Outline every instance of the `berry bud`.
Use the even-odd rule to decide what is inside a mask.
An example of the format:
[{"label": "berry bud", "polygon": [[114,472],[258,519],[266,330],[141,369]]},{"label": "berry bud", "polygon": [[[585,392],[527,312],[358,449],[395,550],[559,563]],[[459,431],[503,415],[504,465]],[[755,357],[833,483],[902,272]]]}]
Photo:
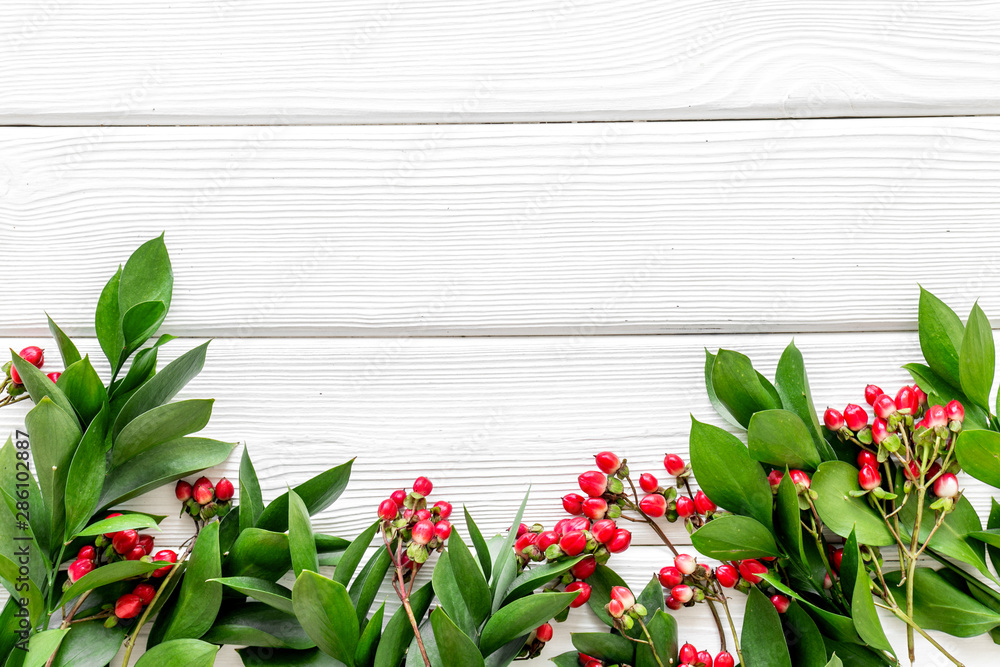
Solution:
[{"label": "berry bud", "polygon": [[598,454],[595,457],[597,467],[603,472],[609,475],[615,474],[621,468],[621,462],[618,456],[611,452],[604,451]]},{"label": "berry bud", "polygon": [[37,368],[41,368],[44,363],[44,350],[36,346],[29,346],[22,349],[19,354],[20,357]]},{"label": "berry bud", "polygon": [[179,480],[175,488],[175,492],[177,500],[184,502],[192,498],[193,488],[191,484],[184,480]]},{"label": "berry bud", "polygon": [[622,603],[614,599],[612,599],[607,603],[606,608],[607,613],[612,617],[617,619],[623,617],[626,611]]},{"label": "berry bud", "polygon": [[683,603],[689,602],[693,597],[693,590],[690,586],[682,584],[674,587],[671,590],[671,597]]},{"label": "berry bud", "polygon": [[657,491],[660,486],[656,477],[649,473],[643,473],[640,477],[639,482],[640,488],[647,493],[653,493]]},{"label": "berry bud", "polygon": [[694,499],[694,503],[696,511],[701,514],[708,514],[714,512],[719,508],[711,501],[703,491],[700,490],[696,492]]},{"label": "berry bud", "polygon": [[585,499],[582,505],[583,515],[592,520],[599,520],[604,518],[608,508],[608,503],[601,498],[597,497]]},{"label": "berry bud", "polygon": [[873,384],[868,384],[865,389],[864,394],[866,402],[871,406],[873,406],[878,397],[884,393],[881,388]]},{"label": "berry bud", "polygon": [[235,493],[234,485],[228,479],[224,478],[215,485],[215,491],[216,499],[222,502],[227,502],[233,498]]},{"label": "berry bud", "polygon": [[563,552],[570,557],[574,557],[580,554],[586,549],[587,543],[587,538],[583,531],[573,531],[563,536],[559,541],[559,545]]},{"label": "berry bud", "polygon": [[46,375],[47,378],[54,383],[56,383],[61,376],[61,372],[52,372],[47,374]]},{"label": "berry bud", "polygon": [[675,611],[679,610],[683,607],[683,603],[668,595],[666,598],[665,603],[668,608]]},{"label": "berry bud", "polygon": [[948,419],[946,409],[940,405],[934,405],[929,408],[925,416],[924,421],[927,428],[934,428],[947,425]]},{"label": "berry bud", "polygon": [[903,414],[915,414],[919,409],[919,403],[917,395],[910,386],[904,386],[898,392],[895,399],[896,410]]},{"label": "berry bud", "polygon": [[429,496],[434,486],[428,478],[421,476],[416,479],[413,484],[413,493],[423,497]]},{"label": "berry bud", "polygon": [[876,415],[881,418],[886,419],[896,412],[896,404],[892,397],[887,394],[882,394],[877,398],[873,408]]},{"label": "berry bud", "polygon": [[431,514],[429,510],[425,509],[421,509],[416,511],[413,515],[417,521],[426,521],[431,519]]},{"label": "berry bud", "polygon": [[769,599],[779,614],[784,614],[788,609],[790,605],[790,600],[785,596],[780,594],[776,594]]},{"label": "berry bud", "polygon": [[411,533],[412,541],[420,545],[426,545],[434,538],[434,524],[428,520],[424,520],[416,523],[413,527]]},{"label": "berry bud", "polygon": [[582,505],[585,499],[577,493],[571,493],[563,496],[562,501],[563,507],[566,512],[572,515],[578,515],[582,514]]},{"label": "berry bud", "polygon": [[539,534],[530,532],[524,534],[517,538],[514,544],[514,549],[516,554],[527,557],[528,554],[526,550],[530,547],[536,544],[539,538]]},{"label": "berry bud", "polygon": [[631,539],[631,533],[625,529],[617,529],[612,539],[607,543],[606,547],[610,553],[619,553],[628,549]]},{"label": "berry bud", "polygon": [[390,499],[399,507],[404,507],[405,501],[407,495],[405,491],[400,489],[395,491],[390,495]]},{"label": "berry bud", "polygon": [[697,650],[691,643],[686,643],[680,648],[679,655],[680,662],[683,663],[694,664],[697,657]]},{"label": "berry bud", "polygon": [[535,629],[536,638],[543,643],[550,641],[553,636],[553,629],[551,625],[546,623]]},{"label": "berry bud", "polygon": [[784,476],[783,472],[778,470],[774,470],[768,474],[768,482],[772,489],[772,491],[776,490],[780,484]]},{"label": "berry bud", "polygon": [[762,579],[757,575],[766,573],[768,570],[762,563],[754,559],[749,559],[739,562],[738,569],[741,577],[751,584],[758,584]]},{"label": "berry bud", "polygon": [[733,656],[728,651],[722,651],[715,656],[714,667],[734,667],[735,664]]},{"label": "berry bud", "polygon": [[79,550],[78,554],[77,559],[94,560],[96,552],[93,546],[87,545]]},{"label": "berry bud", "polygon": [[844,550],[843,548],[838,548],[833,550],[831,555],[830,562],[832,567],[835,572],[839,573],[842,561]]},{"label": "berry bud", "polygon": [[655,493],[651,493],[643,497],[640,501],[640,510],[650,517],[657,518],[665,515],[667,507],[666,499],[661,494]]},{"label": "berry bud", "polygon": [[[157,562],[162,562],[177,563],[177,553],[170,549],[157,552],[153,557],[153,560]],[[156,578],[164,577],[170,570],[173,566],[165,566],[153,571],[152,576]]]},{"label": "berry bud", "polygon": [[214,489],[209,479],[203,476],[197,480],[193,486],[192,496],[199,505],[206,505],[212,502],[214,497]]},{"label": "berry bud", "polygon": [[116,617],[120,619],[130,619],[135,617],[141,612],[142,606],[142,601],[139,596],[132,594],[124,594],[116,601],[114,612]]},{"label": "berry bud", "polygon": [[697,568],[697,563],[694,557],[688,554],[679,554],[674,559],[674,565],[680,572],[686,575],[692,574]]},{"label": "berry bud", "polygon": [[859,484],[863,490],[871,490],[881,485],[881,477],[878,471],[874,466],[866,465],[859,471]]},{"label": "berry bud", "polygon": [[731,588],[738,583],[740,577],[736,568],[728,564],[722,564],[717,567],[715,571],[715,575],[720,585],[726,588]]},{"label": "berry bud", "polygon": [[145,554],[151,554],[154,542],[154,538],[150,535],[140,534],[138,544],[139,548],[142,548]]},{"label": "berry bud", "polygon": [[384,521],[391,521],[397,518],[398,514],[398,507],[392,499],[386,499],[379,504],[377,512],[379,518]]},{"label": "berry bud", "polygon": [[799,489],[806,489],[810,488],[811,480],[807,473],[801,470],[791,470],[789,474],[792,481]]},{"label": "berry bud", "polygon": [[685,496],[679,496],[676,501],[676,511],[679,517],[684,518],[692,516],[695,512],[694,502],[689,498]]},{"label": "berry bud", "polygon": [[93,561],[89,559],[79,559],[70,564],[68,571],[69,581],[74,583],[90,572],[94,570],[95,566]]},{"label": "berry bud", "polygon": [[868,423],[868,414],[863,408],[855,404],[850,404],[845,407],[844,414],[845,423],[850,430],[857,432],[864,428]]},{"label": "berry bud", "polygon": [[155,597],[156,591],[151,585],[143,583],[136,586],[132,593],[141,599],[141,601],[144,606],[150,604]]},{"label": "berry bud", "polygon": [[137,561],[148,554],[144,551],[141,547],[137,546],[125,555],[125,560],[133,561]]},{"label": "berry bud", "polygon": [[660,570],[657,576],[660,584],[664,588],[670,589],[682,583],[684,575],[680,570],[672,566],[666,566]]},{"label": "berry bud", "polygon": [[434,535],[443,542],[449,538],[452,531],[452,525],[449,521],[441,519],[434,527]]},{"label": "berry bud", "polygon": [[584,580],[593,575],[596,570],[597,563],[594,556],[588,556],[571,568],[570,573],[577,579]]},{"label": "berry bud", "polygon": [[960,422],[964,421],[965,413],[963,405],[958,400],[951,400],[945,407],[946,415],[949,421],[956,421]]},{"label": "berry bud", "polygon": [[838,411],[829,407],[824,414],[824,423],[827,429],[835,432],[844,427],[845,423],[844,416]]},{"label": "berry bud", "polygon": [[590,531],[597,542],[601,544],[606,544],[613,538],[617,528],[615,522],[610,519],[605,519],[597,521],[591,526]]},{"label": "berry bud", "polygon": [[607,488],[607,479],[605,475],[598,471],[589,471],[580,475],[578,479],[579,486],[584,493],[591,497],[601,497],[605,492]]},{"label": "berry bud", "polygon": [[920,479],[921,474],[919,465],[914,460],[910,460],[907,464],[905,468],[905,474],[908,479],[912,481],[916,481]]},{"label": "berry bud", "polygon": [[574,581],[565,587],[565,592],[574,592],[579,591],[579,593],[575,599],[570,604],[570,608],[579,608],[587,603],[591,594],[591,589],[590,585],[582,581]]},{"label": "berry bud", "polygon": [[882,418],[876,418],[872,427],[872,438],[875,444],[879,444],[886,440],[890,435],[886,420]]},{"label": "berry bud", "polygon": [[934,484],[934,492],[938,497],[945,498],[954,498],[958,496],[959,492],[959,484],[956,476],[951,473],[946,473],[937,478]]},{"label": "berry bud", "polygon": [[696,657],[696,665],[701,664],[707,667],[712,667],[712,658],[710,653],[706,651],[699,651]]},{"label": "berry bud", "polygon": [[138,543],[138,533],[134,530],[131,529],[118,532],[113,539],[113,546],[115,551],[119,554],[127,554],[137,547]]},{"label": "berry bud", "polygon": [[635,604],[635,599],[633,593],[627,587],[621,586],[613,586],[610,592],[611,599],[617,601],[627,610],[631,609]]},{"label": "berry bud", "polygon": [[433,507],[439,509],[439,515],[441,519],[448,519],[452,513],[453,508],[450,502],[444,501],[438,501],[434,503]]},{"label": "berry bud", "polygon": [[665,468],[669,475],[674,476],[680,475],[685,470],[686,465],[683,459],[677,455],[673,454],[665,455],[664,462]]},{"label": "berry bud", "polygon": [[539,533],[535,543],[540,551],[544,553],[547,548],[553,544],[557,544],[559,540],[559,536],[557,532],[550,530]]}]

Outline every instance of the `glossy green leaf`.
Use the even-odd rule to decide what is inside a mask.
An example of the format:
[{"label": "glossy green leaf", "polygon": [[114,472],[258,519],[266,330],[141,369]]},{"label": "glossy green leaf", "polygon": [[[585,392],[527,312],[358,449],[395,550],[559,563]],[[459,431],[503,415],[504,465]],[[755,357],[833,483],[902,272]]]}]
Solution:
[{"label": "glossy green leaf", "polygon": [[71,628],[55,629],[45,631],[35,634],[30,638],[28,653],[23,663],[24,667],[43,667],[51,656],[58,650],[67,633],[70,633]]},{"label": "glossy green leaf", "polygon": [[[403,658],[407,648],[414,637],[414,633],[405,609],[400,606],[390,619],[384,630],[377,649],[374,663],[374,667],[398,667]],[[411,594],[410,601],[414,616],[419,622],[426,612],[434,596],[432,585],[428,583]]]},{"label": "glossy green leaf", "polygon": [[355,662],[358,667],[367,667],[373,664],[380,637],[382,632],[385,603],[383,603],[364,627],[360,637],[358,646],[355,655]]},{"label": "glossy green leaf", "polygon": [[757,461],[775,466],[796,469],[813,470],[820,464],[821,459],[809,430],[803,421],[795,414],[786,410],[777,409],[760,411],[751,416],[748,428],[748,444],[750,455]]},{"label": "glossy green leaf", "polygon": [[925,359],[933,371],[956,387],[960,387],[959,355],[964,336],[964,328],[958,315],[942,301],[921,287],[920,292],[918,315],[919,341]]},{"label": "glossy green leaf", "polygon": [[451,619],[467,634],[471,636],[477,636],[480,623],[474,622],[454,573],[450,554],[444,551],[439,558],[432,573],[432,580],[434,592],[437,597],[439,605],[445,609]]},{"label": "glossy green leaf", "polygon": [[720,428],[700,422],[692,418],[690,437],[690,454],[693,471],[703,491],[718,505],[735,513],[753,517],[768,528],[772,526],[772,496],[766,475],[761,465],[752,459],[746,447],[735,436]]},{"label": "glossy green leaf", "polygon": [[66,523],[65,538],[69,539],[78,534],[91,518],[97,508],[106,470],[105,443],[109,423],[108,408],[104,407],[92,420],[75,451],[67,474],[66,493]]},{"label": "glossy green leaf", "polygon": [[488,546],[480,530],[469,512],[467,507],[463,506],[466,523],[473,545],[483,573],[488,581],[491,577],[492,571],[492,563]]},{"label": "glossy green leaf", "polygon": [[58,346],[63,363],[64,368],[67,368],[81,359],[81,355],[73,342],[52,319],[47,313],[46,315],[49,329]]},{"label": "glossy green leaf", "polygon": [[241,531],[255,526],[264,509],[261,489],[257,475],[249,454],[249,448],[244,448],[239,471],[239,526]]},{"label": "glossy green leaf", "polygon": [[332,578],[345,586],[349,583],[355,572],[357,567],[367,550],[371,546],[375,533],[379,530],[380,522],[376,521],[370,525],[348,546],[340,560]]},{"label": "glossy green leaf", "polygon": [[851,618],[828,610],[818,606],[802,597],[798,592],[790,588],[772,573],[765,573],[759,576],[779,592],[800,603],[807,612],[815,621],[823,634],[842,642],[861,643],[862,641],[858,635]]},{"label": "glossy green leaf", "polygon": [[[844,585],[845,595],[850,595],[851,615],[859,635],[869,647],[892,652],[892,648],[884,632],[875,607],[869,577],[860,554],[856,535],[852,532],[845,543],[843,560],[841,566],[841,580]],[[849,570],[854,576],[849,580],[846,575]]]},{"label": "glossy green leaf", "polygon": [[573,651],[560,654],[556,656],[549,658],[550,661],[556,665],[556,667],[579,667],[578,653],[577,651]]},{"label": "glossy green leaf", "polygon": [[102,565],[79,579],[64,592],[54,608],[60,607],[67,602],[85,592],[108,584],[142,575],[171,563],[161,562],[148,563],[140,561],[120,561]]},{"label": "glossy green leaf", "polygon": [[[988,577],[992,577],[985,559],[985,546],[970,535],[981,530],[982,526],[978,514],[967,498],[962,496],[930,539],[929,548],[942,555],[957,559],[973,566]],[[904,541],[911,539],[909,527],[913,526],[916,519],[916,502],[913,498],[899,512],[901,523],[900,528]],[[926,498],[919,538],[922,542],[926,541],[934,527],[936,519],[934,511],[929,508],[932,498]]]},{"label": "glossy green leaf", "polygon": [[184,437],[157,446],[109,471],[99,502],[99,507],[109,507],[186,476],[217,465],[226,460],[236,443],[227,443],[215,440],[193,437]]},{"label": "glossy green leaf", "polygon": [[580,556],[566,560],[549,562],[528,568],[516,577],[509,588],[504,599],[505,603],[529,594],[536,589],[569,571],[574,566],[586,557]]},{"label": "glossy green leaf", "polygon": [[884,654],[879,654],[868,648],[858,644],[851,644],[837,641],[828,637],[824,637],[824,642],[831,659],[829,664],[841,666],[846,663],[834,661],[832,657],[835,653],[839,660],[846,661],[847,667],[884,667],[898,663],[892,662]]},{"label": "glossy green leaf", "polygon": [[138,388],[125,404],[118,415],[113,428],[113,437],[116,442],[119,435],[127,425],[140,415],[168,402],[194,377],[203,369],[209,341],[185,353],[167,365],[159,372]]},{"label": "glossy green leaf", "polygon": [[18,373],[24,386],[36,407],[46,398],[70,415],[75,417],[76,411],[69,399],[58,385],[54,383],[40,370],[26,361],[11,350],[12,362]]},{"label": "glossy green leaf", "polygon": [[840,658],[834,653],[831,658],[826,664],[826,667],[844,667],[844,665]]},{"label": "glossy green leaf", "polygon": [[712,386],[718,399],[742,426],[747,427],[753,414],[758,411],[779,408],[780,404],[761,381],[759,374],[755,371],[749,358],[735,351],[720,349],[714,363],[712,373]]},{"label": "glossy green leaf", "polygon": [[824,437],[825,432],[819,421],[818,413],[814,405],[802,354],[792,341],[784,350],[776,368],[775,377],[775,385],[784,408],[798,416],[807,427],[822,460],[835,460],[837,456]]},{"label": "glossy green leaf", "polygon": [[956,441],[956,456],[964,471],[979,480],[995,487],[1000,487],[1000,434],[994,431],[978,430],[962,431]]},{"label": "glossy green leaf", "polygon": [[289,497],[288,507],[289,507],[288,529],[290,553],[293,571],[296,578],[305,570],[318,572],[319,568],[316,548],[309,515],[304,503],[300,497],[292,491]]},{"label": "glossy green leaf", "polygon": [[203,635],[202,640],[217,644],[222,644],[263,647],[281,649],[308,649],[314,647],[315,643],[307,634],[301,623],[293,616],[265,604],[254,602],[250,602],[227,608],[221,612],[212,627]]},{"label": "glossy green leaf", "polygon": [[[314,515],[330,506],[343,493],[349,481],[353,460],[326,471],[295,487],[294,491],[298,494],[305,504],[310,516]],[[265,508],[257,523],[258,528],[281,532],[288,529],[287,521],[288,515],[288,494],[286,493],[278,497]]]},{"label": "glossy green leaf", "polygon": [[[510,529],[504,538],[500,550],[494,559],[492,568],[493,576],[490,584],[493,600],[492,609],[495,613],[499,608],[506,591],[516,576],[514,561],[513,545],[516,539],[516,530]],[[511,528],[516,527],[521,523],[530,492],[530,488],[525,494],[511,524]]]},{"label": "glossy green leaf", "polygon": [[990,406],[989,395],[993,383],[995,367],[995,351],[992,328],[987,317],[977,302],[972,308],[965,330],[961,345],[959,357],[959,374],[962,391],[975,403],[987,411]]},{"label": "glossy green leaf", "polygon": [[124,428],[115,440],[112,458],[112,465],[117,466],[158,445],[199,431],[205,427],[211,417],[214,399],[191,399],[158,406],[138,416]]},{"label": "glossy green leaf", "polygon": [[134,306],[124,313],[122,320],[122,332],[125,343],[123,355],[120,361],[123,365],[126,358],[134,352],[156,332],[165,317],[167,307],[162,301],[145,301]]},{"label": "glossy green leaf", "polygon": [[109,533],[115,533],[123,530],[132,529],[140,530],[150,528],[159,529],[159,522],[164,517],[156,517],[145,514],[129,512],[120,516],[112,517],[96,521],[80,531],[76,533],[75,537],[86,537]]},{"label": "glossy green leaf", "polygon": [[706,389],[711,403],[719,415],[732,425],[741,428],[745,428],[737,420],[717,396],[713,383],[712,375],[716,358],[707,348],[705,349],[706,357],[704,372]]},{"label": "glossy green leaf", "polygon": [[46,396],[25,417],[26,429],[30,435],[31,451],[40,490],[49,514],[51,536],[64,535],[66,481],[73,456],[82,435],[76,417],[65,411]]},{"label": "glossy green leaf", "polygon": [[636,644],[624,637],[606,632],[589,632],[585,633],[571,633],[572,646],[579,652],[591,656],[608,663],[632,664],[634,660],[635,648]]},{"label": "glossy green leaf", "polygon": [[[126,323],[129,321],[128,314],[138,309],[142,311],[139,315],[134,316],[136,320],[130,327],[131,337],[125,336],[128,347],[135,349],[154,333],[165,317],[170,305],[172,292],[173,278],[170,260],[162,235],[145,243],[135,250],[122,269],[118,292],[119,312]],[[162,306],[155,308],[144,304],[162,302]]]},{"label": "glossy green leaf", "polygon": [[591,594],[588,600],[588,604],[597,617],[608,626],[613,626],[612,620],[605,608],[610,600],[610,591],[615,586],[622,586],[628,588],[627,584],[616,572],[606,565],[597,564],[595,571],[587,581],[591,588]]},{"label": "glossy green leaf", "polygon": [[543,623],[547,622],[570,604],[577,594],[573,593],[548,593],[534,595],[516,600],[504,606],[490,617],[483,628],[480,640],[480,650],[486,657],[508,642],[520,636],[525,635]]},{"label": "glossy green leaf", "polygon": [[239,655],[245,667],[342,667],[342,663],[323,653],[317,648],[302,650],[279,649],[248,647],[236,651]]},{"label": "glossy green leaf", "polygon": [[212,626],[220,609],[222,600],[222,584],[212,580],[221,577],[221,558],[219,542],[219,522],[213,522],[206,525],[199,533],[191,553],[180,589],[177,604],[164,634],[164,641],[168,642],[176,639],[199,638]]},{"label": "glossy green leaf", "polygon": [[827,663],[827,655],[822,635],[813,619],[802,607],[798,602],[793,600],[786,613],[782,616],[790,654],[793,664],[797,667],[825,667]]},{"label": "glossy green leaf", "polygon": [[125,635],[125,630],[120,626],[110,629],[104,628],[102,619],[72,624],[72,631],[65,636],[53,662],[51,667],[88,667],[108,664],[118,651]]},{"label": "glossy green leaf", "polygon": [[783,547],[787,555],[805,566],[807,562],[804,550],[801,520],[801,512],[798,502],[797,491],[787,470],[779,484],[775,498],[775,528],[778,541]]},{"label": "glossy green leaf", "polygon": [[[657,610],[653,615],[651,620],[647,621],[647,628],[653,641],[657,656],[653,655],[652,650],[648,645],[636,644],[636,667],[659,667],[660,662],[666,665],[676,664],[678,656],[678,629],[676,619],[662,610]],[[658,656],[660,661],[656,661]]]},{"label": "glossy green leaf", "polygon": [[436,644],[440,655],[448,656],[448,667],[485,667],[484,659],[476,645],[466,634],[462,632],[448,616],[443,609],[438,608],[431,614],[430,619]]},{"label": "glossy green leaf", "polygon": [[875,546],[887,546],[896,542],[880,516],[870,505],[867,497],[850,497],[850,491],[860,491],[858,480],[858,470],[852,465],[838,461],[829,461],[821,464],[812,479],[811,489],[817,493],[818,497],[814,502],[821,519],[828,528],[838,535],[847,538],[856,527],[859,543]]},{"label": "glossy green leaf", "polygon": [[176,639],[156,646],[144,653],[135,664],[136,667],[161,667],[165,665],[183,665],[187,667],[210,667],[214,665],[215,657],[220,647],[195,639]]},{"label": "glossy green leaf", "polygon": [[[991,508],[987,523],[987,530],[994,531],[1000,529],[1000,505],[995,498],[991,498]],[[1000,572],[1000,544],[996,545],[987,543],[987,552],[995,571]]]},{"label": "glossy green leaf", "polygon": [[694,532],[691,537],[693,546],[701,553],[708,557],[726,561],[766,557],[777,557],[779,552],[769,529],[752,518],[738,515],[720,515]]},{"label": "glossy green leaf", "polygon": [[489,586],[479,567],[476,560],[461,537],[459,530],[453,530],[447,544],[453,573],[457,584],[477,628],[491,612],[491,598]]},{"label": "glossy green leaf", "polygon": [[793,667],[778,613],[768,598],[756,588],[751,588],[748,597],[741,638],[744,661],[743,667]]},{"label": "glossy green leaf", "polygon": [[286,573],[291,567],[288,535],[256,528],[252,528],[241,532],[224,561],[224,572],[226,576],[238,576],[259,578],[274,582]]},{"label": "glossy green leaf", "polygon": [[121,399],[140,386],[155,374],[158,351],[156,346],[140,350],[134,357],[124,378],[113,383],[109,396],[113,399]]},{"label": "glossy green leaf", "polygon": [[[958,637],[972,637],[986,632],[1000,624],[1000,614],[986,607],[948,582],[931,568],[917,568],[914,580],[914,621],[924,629],[940,631]],[[901,572],[890,572],[885,574],[885,580],[898,604],[905,604],[905,587],[898,587],[901,576]]]},{"label": "glossy green leaf", "polygon": [[352,603],[356,608],[359,624],[363,622],[369,611],[392,563],[388,550],[378,549],[371,556],[349,587],[349,595]]},{"label": "glossy green leaf", "polygon": [[[32,625],[36,625],[44,611],[44,599],[39,588],[34,581],[29,578],[27,591],[18,591],[24,597],[28,598],[29,614]],[[20,574],[20,569],[13,561],[4,554],[0,554],[0,578],[9,582],[16,582]]]},{"label": "glossy green leaf", "polygon": [[70,401],[83,424],[87,426],[108,401],[107,392],[102,381],[89,360],[89,355],[65,369],[60,376],[56,383]]},{"label": "glossy green leaf", "polygon": [[294,614],[291,597],[291,590],[279,584],[262,579],[251,577],[222,577],[211,580],[233,589],[245,595],[279,610],[289,614]]},{"label": "glossy green leaf", "polygon": [[354,658],[359,640],[359,630],[355,612],[346,589],[343,585],[313,572],[305,571],[297,577],[293,589],[293,603],[296,615],[308,635],[322,651],[346,664],[350,667],[354,667]]},{"label": "glossy green leaf", "polygon": [[116,272],[107,283],[100,295],[96,311],[95,322],[96,333],[101,347],[112,368],[118,368],[124,347],[124,341],[121,329],[121,315],[119,309],[119,291],[122,268],[120,265]]},{"label": "glossy green leaf", "polygon": [[645,607],[650,614],[659,609],[666,611],[664,591],[655,574],[636,598],[637,603]]}]

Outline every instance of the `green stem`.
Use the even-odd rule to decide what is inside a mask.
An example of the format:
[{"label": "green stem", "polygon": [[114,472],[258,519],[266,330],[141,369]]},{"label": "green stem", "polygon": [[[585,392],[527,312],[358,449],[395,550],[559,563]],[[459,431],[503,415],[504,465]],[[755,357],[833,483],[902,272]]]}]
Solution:
[{"label": "green stem", "polygon": [[645,636],[650,648],[650,650],[659,667],[665,667],[664,663],[658,655],[656,651],[655,645],[645,623],[640,616],[637,620]]},{"label": "green stem", "polygon": [[[732,617],[729,608],[724,590],[720,595],[719,598],[727,617],[728,622],[731,630],[736,651],[741,665],[746,663],[743,658],[739,641],[739,637]],[[726,648],[723,644],[723,650]]]},{"label": "green stem", "polygon": [[127,647],[122,663],[122,667],[128,667],[130,656],[137,640],[138,635],[151,613],[161,595],[168,587],[169,583],[179,570],[182,565],[193,548],[194,544],[193,541],[186,549],[168,573],[157,591],[153,599],[147,607],[137,623],[131,635],[126,642]]}]

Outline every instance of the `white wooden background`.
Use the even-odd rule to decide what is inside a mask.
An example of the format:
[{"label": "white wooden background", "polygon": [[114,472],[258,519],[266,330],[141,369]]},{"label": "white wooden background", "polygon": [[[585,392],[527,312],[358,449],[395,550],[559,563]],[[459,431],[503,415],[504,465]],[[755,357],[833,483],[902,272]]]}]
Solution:
[{"label": "white wooden background", "polygon": [[[965,314],[975,299],[1000,323],[1000,6],[987,0],[846,0],[813,2],[518,0],[509,1],[319,0],[5,0],[0,6],[0,245],[5,280],[0,301],[0,349],[47,343],[50,371],[60,365],[43,320],[46,310],[97,357],[91,314],[104,281],[137,244],[165,230],[175,269],[175,299],[165,330],[185,337],[164,349],[165,360],[203,339],[214,338],[205,371],[181,396],[217,398],[210,436],[246,443],[260,469],[266,496],[356,455],[354,480],[342,501],[318,518],[320,528],[349,536],[370,520],[376,501],[422,472],[434,478],[437,496],[464,503],[492,530],[503,530],[530,481],[530,518],[550,524],[561,515],[558,500],[600,449],[629,456],[634,469],[660,471],[663,452],[685,452],[690,413],[717,423],[702,384],[703,347],[746,350],[767,374],[792,335],[806,357],[818,407],[856,401],[867,381],[893,387],[908,379],[898,366],[919,357],[915,328],[918,281]],[[632,549],[613,561],[636,586],[668,561],[652,534],[639,531]],[[706,612],[680,612],[682,638],[714,652],[718,642]],[[990,640],[940,638],[969,667],[996,664]],[[566,650],[569,631],[597,627],[579,611],[558,630],[553,649]],[[24,405],[0,411],[0,433],[23,424]],[[991,490],[969,482],[968,497],[985,514]],[[167,490],[135,503],[159,510],[171,501]],[[187,527],[174,520],[160,540],[178,543]],[[906,650],[900,626],[888,621],[896,648]],[[235,477],[238,456],[215,472]],[[928,649],[919,665],[944,664]],[[680,544],[688,539],[677,525],[667,532]],[[229,652],[217,664],[240,664]]]}]

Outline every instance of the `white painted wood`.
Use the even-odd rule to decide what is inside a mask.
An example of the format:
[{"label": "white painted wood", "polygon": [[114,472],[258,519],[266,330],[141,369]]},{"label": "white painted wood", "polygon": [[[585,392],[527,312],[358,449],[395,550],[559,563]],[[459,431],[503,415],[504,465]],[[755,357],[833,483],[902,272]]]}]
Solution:
[{"label": "white painted wood", "polygon": [[778,0],[758,2],[688,0],[666,3],[649,0],[518,0],[500,5],[489,2],[370,0],[336,3],[319,0],[181,0],[167,4],[118,0],[8,0],[0,6],[0,124],[170,124],[471,122],[636,119],[689,119],[993,114],[1000,106],[996,67],[1000,53],[1000,9],[984,0],[853,0],[806,3]]},{"label": "white painted wood", "polygon": [[965,315],[977,297],[988,312],[999,313],[1000,120],[964,118],[498,126],[263,128],[11,128],[0,131],[0,239],[10,271],[30,267],[39,283],[5,292],[0,335],[43,335],[43,308],[72,333],[91,334],[94,303],[106,279],[137,244],[165,230],[178,277],[167,329],[188,336],[255,336],[459,335],[908,330],[915,328],[918,279]]}]

